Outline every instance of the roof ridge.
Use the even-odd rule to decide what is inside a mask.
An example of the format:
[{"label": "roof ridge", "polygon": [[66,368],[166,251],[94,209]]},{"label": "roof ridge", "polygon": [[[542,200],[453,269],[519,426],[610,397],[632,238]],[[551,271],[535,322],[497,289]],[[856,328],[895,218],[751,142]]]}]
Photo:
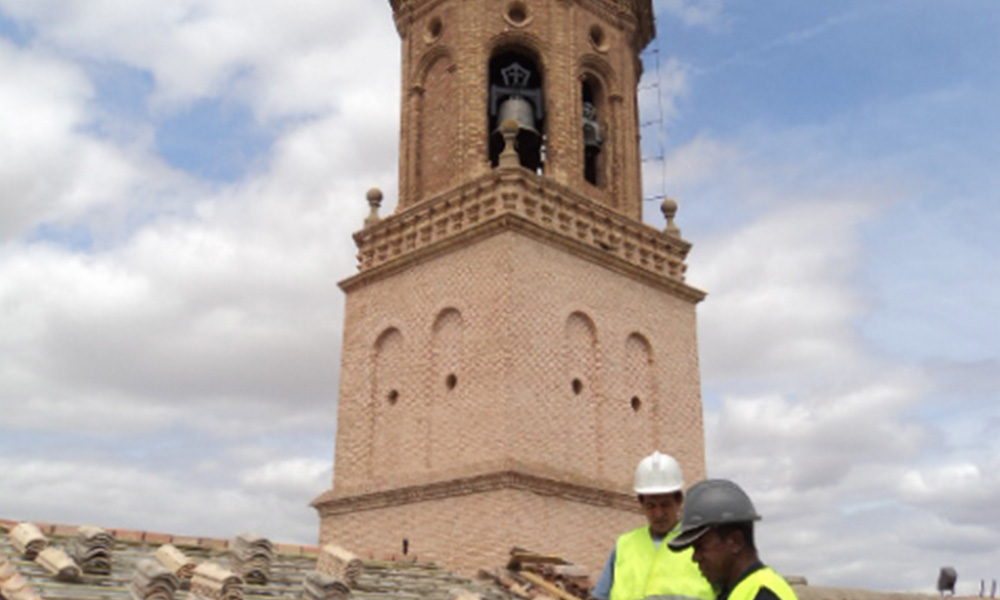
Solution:
[{"label": "roof ridge", "polygon": [[[229,548],[231,539],[206,536],[189,536],[145,530],[122,528],[101,528],[113,534],[117,541],[130,542],[144,542],[162,544],[170,543],[177,545],[210,549],[224,549]],[[76,537],[80,527],[86,525],[80,525],[16,520],[0,518],[0,532],[7,533],[21,522],[29,522],[36,526],[44,535],[54,537]],[[313,544],[273,543],[276,552],[284,554],[295,554],[318,555],[321,546]]]}]

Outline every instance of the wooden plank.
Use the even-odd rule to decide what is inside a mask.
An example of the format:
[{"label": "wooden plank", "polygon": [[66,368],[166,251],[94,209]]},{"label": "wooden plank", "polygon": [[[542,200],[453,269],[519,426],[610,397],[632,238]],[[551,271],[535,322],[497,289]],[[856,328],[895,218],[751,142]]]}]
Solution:
[{"label": "wooden plank", "polygon": [[541,575],[527,571],[522,571],[517,574],[559,600],[582,600],[574,595],[545,580]]},{"label": "wooden plank", "polygon": [[514,570],[518,569],[525,564],[545,564],[562,565],[569,564],[566,560],[559,556],[553,555],[547,555],[528,552],[511,552],[511,557],[508,563],[508,568]]}]

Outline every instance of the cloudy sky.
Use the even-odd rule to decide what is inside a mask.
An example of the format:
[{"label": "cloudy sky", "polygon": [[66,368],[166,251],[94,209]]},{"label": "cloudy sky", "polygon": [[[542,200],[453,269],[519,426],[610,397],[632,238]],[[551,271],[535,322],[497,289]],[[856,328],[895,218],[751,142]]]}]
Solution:
[{"label": "cloudy sky", "polygon": [[[226,537],[250,528],[282,541],[314,542],[318,519],[306,503],[330,485],[343,298],[335,283],[354,271],[352,233],[366,216],[365,189],[378,184],[395,203],[399,49],[387,1],[374,0],[174,0],[170,2],[0,0],[0,517]],[[659,36],[646,52],[642,103],[648,223],[661,227],[657,196],[667,193],[680,202],[679,225],[694,244],[688,282],[710,292],[699,313],[710,475],[736,478],[751,492],[765,518],[759,536],[765,559],[786,573],[804,574],[815,584],[931,591],[939,566],[954,565],[962,593],[977,593],[980,579],[1000,578],[1000,250],[1000,4],[992,0],[842,0],[838,2],[656,0]]]}]

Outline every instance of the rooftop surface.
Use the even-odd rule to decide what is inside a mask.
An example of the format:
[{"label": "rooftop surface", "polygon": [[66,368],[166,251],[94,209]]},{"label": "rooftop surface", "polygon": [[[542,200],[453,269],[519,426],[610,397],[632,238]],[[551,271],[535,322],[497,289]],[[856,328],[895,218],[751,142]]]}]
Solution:
[{"label": "rooftop surface", "polygon": [[[83,575],[79,583],[60,582],[35,561],[24,557],[13,544],[8,533],[18,522],[0,519],[0,564],[6,559],[42,598],[49,600],[133,600],[129,588],[139,560],[153,557],[154,552],[163,544],[172,544],[197,563],[212,561],[229,568],[230,541],[225,539],[192,537],[145,531],[110,529],[115,538],[113,547],[111,575]],[[477,596],[483,600],[572,600],[575,596],[547,587],[532,584],[519,577],[503,583],[505,568],[500,565],[483,565],[483,571],[502,576],[473,580],[456,575],[438,564],[417,561],[416,557],[394,556],[381,559],[360,556],[364,566],[363,572],[350,587],[350,597],[356,600],[452,600],[460,592]],[[302,599],[306,574],[317,569],[317,561],[322,549],[313,545],[275,544],[270,578],[266,584],[243,584],[243,598],[250,600]],[[845,588],[824,587],[794,584],[799,600],[927,600],[938,596],[912,593],[891,593]],[[68,549],[79,530],[79,526],[35,524],[48,540],[48,545]],[[187,598],[187,592],[178,591],[176,598]],[[0,599],[21,600],[5,596],[0,590]]]}]

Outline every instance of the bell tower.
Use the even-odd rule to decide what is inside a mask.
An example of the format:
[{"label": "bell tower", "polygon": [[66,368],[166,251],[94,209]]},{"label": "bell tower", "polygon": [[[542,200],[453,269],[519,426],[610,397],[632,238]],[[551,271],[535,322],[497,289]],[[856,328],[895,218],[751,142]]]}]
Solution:
[{"label": "bell tower", "polygon": [[379,556],[411,554],[466,572],[503,563],[512,545],[560,555],[597,571],[620,533],[643,523],[630,486],[636,463],[655,448],[677,457],[690,483],[704,476],[703,430],[694,310],[705,294],[684,283],[685,258],[690,248],[673,222],[676,205],[664,202],[668,226],[663,232],[643,224],[637,96],[641,51],[655,35],[651,0],[389,0],[403,45],[399,199],[395,214],[379,216],[380,191],[369,191],[371,214],[356,236],[359,272],[340,284],[347,295],[333,487],[313,502],[321,517],[320,539]]}]

